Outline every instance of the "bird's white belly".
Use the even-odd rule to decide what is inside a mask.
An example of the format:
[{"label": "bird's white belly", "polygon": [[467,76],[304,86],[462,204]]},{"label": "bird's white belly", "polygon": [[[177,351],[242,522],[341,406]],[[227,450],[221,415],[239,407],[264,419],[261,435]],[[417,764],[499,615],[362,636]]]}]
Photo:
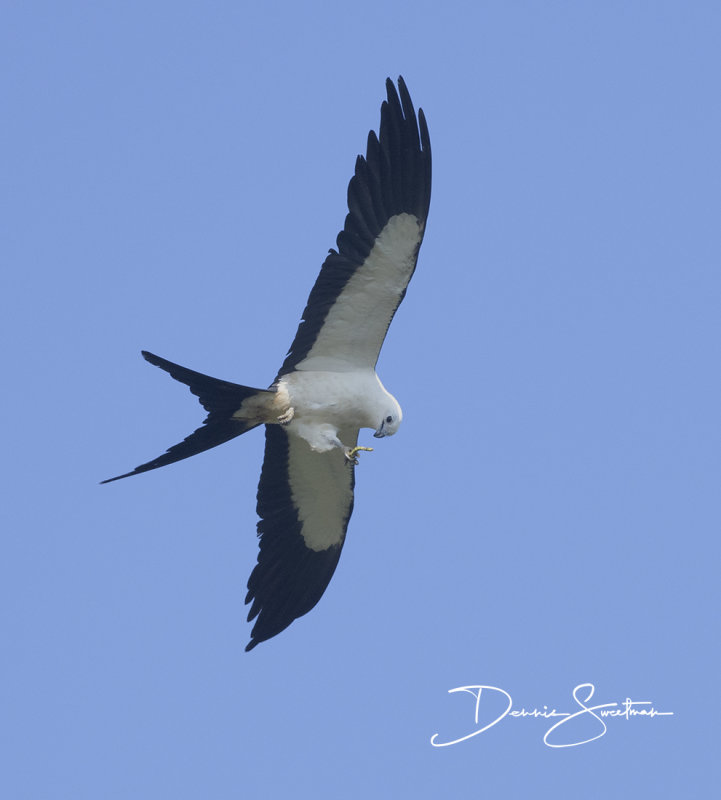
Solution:
[{"label": "bird's white belly", "polygon": [[293,416],[287,427],[288,432],[307,440],[312,449],[323,452],[339,446],[337,436],[339,429],[354,430],[364,427],[376,428],[380,424],[382,411],[378,411],[388,395],[372,369],[363,371],[339,373],[335,372],[299,371],[283,376],[279,382],[278,392],[293,410]]}]

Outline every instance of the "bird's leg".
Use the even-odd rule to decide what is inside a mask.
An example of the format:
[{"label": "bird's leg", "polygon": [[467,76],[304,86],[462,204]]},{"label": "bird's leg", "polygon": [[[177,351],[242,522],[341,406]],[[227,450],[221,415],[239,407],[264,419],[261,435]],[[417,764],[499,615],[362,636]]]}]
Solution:
[{"label": "bird's leg", "polygon": [[352,465],[358,465],[359,461],[357,454],[359,451],[373,452],[373,447],[355,446],[355,447],[344,450],[344,454],[347,461]]},{"label": "bird's leg", "polygon": [[285,412],[277,416],[277,421],[282,425],[286,425],[291,422],[294,416],[295,411],[294,407],[290,406]]}]

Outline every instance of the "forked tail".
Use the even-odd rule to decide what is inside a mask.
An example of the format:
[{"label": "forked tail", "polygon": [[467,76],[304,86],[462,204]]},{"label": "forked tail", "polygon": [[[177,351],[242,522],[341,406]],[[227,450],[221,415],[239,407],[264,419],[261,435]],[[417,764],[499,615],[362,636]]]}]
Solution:
[{"label": "forked tail", "polygon": [[258,426],[262,421],[237,419],[233,417],[246,399],[262,394],[273,395],[273,391],[257,389],[217,379],[180,366],[146,351],[142,351],[143,357],[150,363],[166,371],[175,379],[187,385],[203,406],[209,413],[203,425],[182,441],[168,449],[166,453],[136,468],[130,472],[102,481],[103,484],[138,474],[176,462],[219,445]]}]

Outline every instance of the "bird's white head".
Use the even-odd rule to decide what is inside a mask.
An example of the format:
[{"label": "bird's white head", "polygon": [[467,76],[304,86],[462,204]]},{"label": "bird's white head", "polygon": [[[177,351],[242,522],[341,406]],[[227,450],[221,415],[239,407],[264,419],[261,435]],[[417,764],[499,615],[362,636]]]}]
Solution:
[{"label": "bird's white head", "polygon": [[380,423],[374,434],[374,438],[380,438],[392,435],[396,433],[402,421],[402,411],[400,405],[392,395],[388,394],[387,397],[388,402],[385,405]]}]

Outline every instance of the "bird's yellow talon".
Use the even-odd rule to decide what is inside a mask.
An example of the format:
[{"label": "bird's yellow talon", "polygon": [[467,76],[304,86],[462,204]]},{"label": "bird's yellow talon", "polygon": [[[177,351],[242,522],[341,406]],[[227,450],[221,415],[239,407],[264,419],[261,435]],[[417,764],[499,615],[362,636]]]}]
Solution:
[{"label": "bird's yellow talon", "polygon": [[345,452],[345,457],[351,464],[356,465],[360,462],[357,457],[357,453],[361,451],[371,452],[374,451],[372,447],[356,446],[352,448]]}]

